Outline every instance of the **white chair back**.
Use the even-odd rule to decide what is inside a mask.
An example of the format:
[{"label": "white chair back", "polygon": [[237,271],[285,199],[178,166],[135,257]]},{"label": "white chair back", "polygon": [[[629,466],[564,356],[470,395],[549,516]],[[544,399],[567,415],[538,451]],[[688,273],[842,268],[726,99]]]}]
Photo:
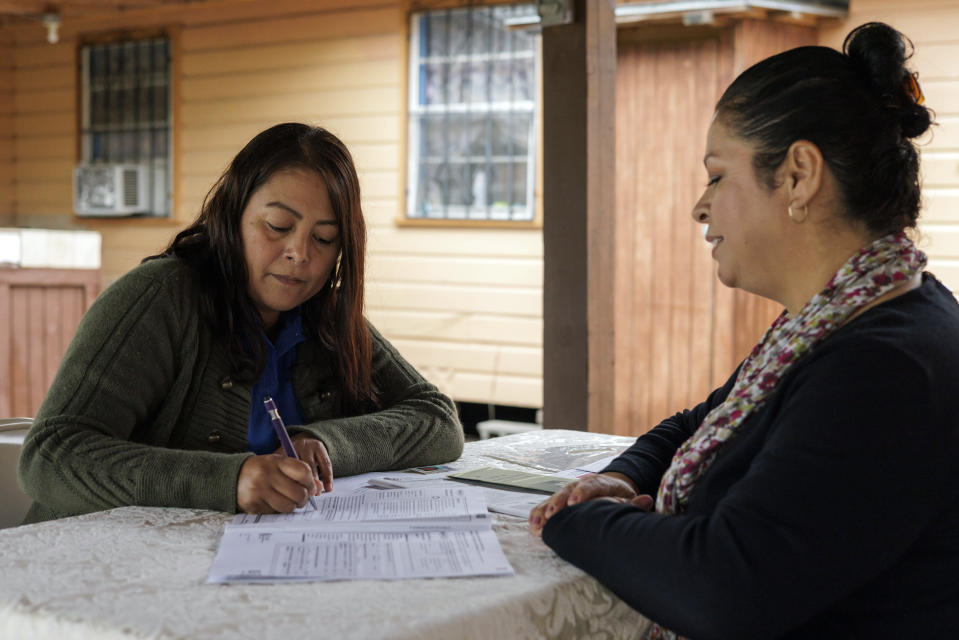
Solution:
[{"label": "white chair back", "polygon": [[0,418],[0,528],[10,527],[19,525],[32,501],[22,491],[17,482],[17,468],[19,456],[27,432],[33,422],[32,418],[15,417],[13,418]]}]

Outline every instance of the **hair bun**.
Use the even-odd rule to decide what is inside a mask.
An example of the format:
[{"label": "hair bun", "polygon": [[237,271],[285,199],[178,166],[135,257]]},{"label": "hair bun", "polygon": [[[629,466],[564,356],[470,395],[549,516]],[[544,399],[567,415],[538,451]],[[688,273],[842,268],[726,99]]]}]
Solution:
[{"label": "hair bun", "polygon": [[911,138],[919,136],[928,129],[932,121],[930,111],[919,103],[921,94],[911,72],[906,68],[905,63],[912,55],[914,49],[911,41],[898,31],[886,24],[878,22],[871,22],[859,26],[848,34],[843,45],[843,51],[865,76],[867,82],[874,90],[883,106],[898,123],[904,137]]},{"label": "hair bun", "polygon": [[908,138],[915,138],[921,135],[927,131],[931,125],[932,119],[931,115],[928,109],[916,103],[904,107],[899,113],[900,124],[904,136]]}]

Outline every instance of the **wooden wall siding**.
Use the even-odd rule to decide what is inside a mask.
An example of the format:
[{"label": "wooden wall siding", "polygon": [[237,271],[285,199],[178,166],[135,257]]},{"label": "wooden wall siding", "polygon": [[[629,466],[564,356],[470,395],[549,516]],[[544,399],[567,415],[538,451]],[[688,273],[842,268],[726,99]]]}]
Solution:
[{"label": "wooden wall siding", "polygon": [[[363,115],[354,118],[348,93],[329,109],[327,97],[317,91],[326,85],[331,96],[365,78],[376,78],[374,70],[349,64],[348,55],[368,59],[381,68],[386,60],[395,79],[398,45],[394,44],[385,52],[376,41],[401,40],[399,2],[384,0],[325,0],[321,2],[306,0],[213,0],[201,3],[97,14],[64,22],[59,45],[46,44],[43,31],[32,24],[4,29],[0,35],[12,41],[13,82],[11,127],[14,134],[15,222],[22,226],[94,228],[103,234],[103,269],[106,283],[135,266],[143,256],[156,252],[195,215],[205,192],[239,146],[262,128],[281,120],[297,119],[323,123],[336,130],[342,119],[342,137],[358,131],[358,139],[371,138],[384,130],[384,121],[395,132],[396,108],[372,123]],[[164,221],[76,219],[72,214],[71,172],[78,156],[77,128],[77,50],[80,39],[124,30],[132,33],[166,29],[174,40],[174,120],[182,126],[175,127],[174,162],[174,219]],[[358,93],[353,97],[358,104],[370,103],[372,96]],[[330,116],[331,109],[349,114],[345,117]],[[4,120],[0,111],[0,138]]]},{"label": "wooden wall siding", "polygon": [[13,78],[12,49],[9,34],[0,29],[0,226],[10,226],[14,224],[14,182],[15,168],[14,164],[13,111]]},{"label": "wooden wall siding", "polygon": [[849,18],[821,31],[820,42],[828,46],[839,47],[847,33],[855,26],[873,20],[881,20],[897,28],[912,40],[915,46],[915,54],[911,64],[920,74],[920,82],[926,98],[926,105],[935,111],[938,125],[919,141],[923,176],[923,205],[919,228],[919,245],[929,256],[929,270],[959,296],[959,64],[959,4],[953,0],[916,0],[907,4],[891,0],[852,0]]},{"label": "wooden wall siding", "polygon": [[720,84],[723,51],[718,38],[708,40],[636,42],[620,40],[618,51],[617,122],[617,207],[634,210],[632,237],[632,265],[626,265],[627,278],[633,279],[631,309],[621,360],[631,365],[622,367],[632,399],[626,424],[615,424],[615,434],[638,435],[669,414],[705,396],[713,381],[710,372],[713,359],[730,360],[728,355],[714,351],[714,306],[718,285],[700,227],[689,214],[698,196],[697,187],[703,183],[701,160],[705,135]]},{"label": "wooden wall siding", "polygon": [[95,270],[0,269],[0,416],[34,416],[54,375],[83,314],[100,290],[100,273]]},{"label": "wooden wall siding", "polygon": [[[263,128],[281,121],[298,120],[325,126],[345,140],[358,166],[369,231],[367,305],[369,318],[428,376],[456,399],[537,407],[542,403],[542,236],[539,230],[399,228],[394,222],[404,206],[407,3],[403,0],[211,0],[201,3],[109,13],[63,24],[60,45],[45,44],[42,30],[17,27],[8,33],[14,43],[10,126],[14,133],[14,157],[23,162],[15,169],[18,225],[60,228],[78,226],[101,231],[104,282],[108,284],[163,246],[195,216],[208,189],[242,145]],[[77,158],[76,115],[76,49],[80,37],[129,30],[169,29],[174,39],[174,220],[166,221],[77,219],[72,214],[70,173]],[[0,181],[3,169],[3,100],[0,96]]]},{"label": "wooden wall siding", "polygon": [[537,407],[542,404],[542,243],[539,231],[523,230],[400,228],[392,224],[395,207],[384,224],[371,224],[367,305],[369,317],[398,347],[428,377],[458,400]]},{"label": "wooden wall siding", "polygon": [[367,299],[368,316],[425,375],[458,400],[541,406],[542,254],[540,233],[532,231],[397,228],[395,218],[402,213],[405,152],[405,13],[388,2],[384,6],[273,21],[266,28],[259,19],[240,29],[236,24],[183,29],[182,202],[196,205],[242,142],[269,123],[289,119],[309,120],[327,127],[345,139],[359,168],[369,232]]},{"label": "wooden wall siding", "polygon": [[[182,207],[185,213],[197,211],[206,192],[238,149],[257,132],[276,122],[296,120],[320,124],[339,134],[359,158],[378,157],[385,145],[395,151],[387,163],[372,170],[359,166],[366,199],[384,196],[368,183],[381,177],[376,172],[397,171],[400,94],[401,15],[394,7],[349,10],[336,13],[319,11],[293,19],[280,17],[187,28],[182,31],[181,140]],[[355,134],[370,127],[371,134],[357,139]],[[291,19],[300,27],[291,30]],[[373,145],[372,154],[364,146]]]},{"label": "wooden wall siding", "polygon": [[814,40],[812,29],[745,20],[729,30],[685,39],[661,39],[652,32],[621,32],[618,51],[617,120],[617,207],[634,211],[631,234],[620,241],[629,243],[632,262],[620,266],[632,281],[632,299],[625,301],[630,316],[619,352],[627,366],[620,382],[628,387],[631,400],[628,418],[615,425],[613,433],[638,436],[672,413],[704,400],[709,391],[723,383],[781,309],[779,305],[744,292],[728,289],[718,281],[701,226],[692,219],[691,211],[706,181],[702,161],[706,133],[717,98],[735,75],[754,62],[775,52]]},{"label": "wooden wall siding", "polygon": [[[14,176],[15,222],[21,226],[64,228],[74,226],[69,215],[72,210],[71,182],[72,170],[77,158],[77,140],[75,42],[66,39],[56,44],[40,43],[23,45],[13,32],[16,45],[13,49],[13,114],[12,119],[16,164]],[[43,34],[41,29],[35,36],[42,39]]]}]

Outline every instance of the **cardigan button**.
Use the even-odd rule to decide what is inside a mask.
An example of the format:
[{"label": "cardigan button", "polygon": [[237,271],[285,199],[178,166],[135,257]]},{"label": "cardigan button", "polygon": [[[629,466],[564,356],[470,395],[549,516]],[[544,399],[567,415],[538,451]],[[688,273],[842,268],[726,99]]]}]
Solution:
[{"label": "cardigan button", "polygon": [[222,438],[222,434],[218,431],[214,431],[209,434],[207,439],[210,444],[215,444],[219,442]]},{"label": "cardigan button", "polygon": [[333,396],[333,392],[329,391],[325,391],[320,396],[322,400],[328,400]]},{"label": "cardigan button", "polygon": [[228,390],[232,388],[233,384],[232,380],[228,377],[222,380],[221,384],[221,388],[224,390]]}]

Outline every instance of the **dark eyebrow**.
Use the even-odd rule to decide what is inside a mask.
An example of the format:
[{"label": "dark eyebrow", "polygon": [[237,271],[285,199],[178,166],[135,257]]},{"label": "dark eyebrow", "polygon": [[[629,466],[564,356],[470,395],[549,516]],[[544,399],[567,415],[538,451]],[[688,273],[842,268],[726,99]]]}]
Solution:
[{"label": "dark eyebrow", "polygon": [[280,208],[288,212],[292,215],[298,219],[302,220],[303,216],[299,212],[285,204],[281,202],[277,201],[268,202],[266,206],[271,207],[275,207]]},{"label": "dark eyebrow", "polygon": [[[303,216],[298,211],[279,201],[268,202],[266,206],[279,208],[288,212],[299,220],[303,220]],[[318,225],[323,225],[338,226],[338,222],[334,220],[323,220],[316,223]]]}]

